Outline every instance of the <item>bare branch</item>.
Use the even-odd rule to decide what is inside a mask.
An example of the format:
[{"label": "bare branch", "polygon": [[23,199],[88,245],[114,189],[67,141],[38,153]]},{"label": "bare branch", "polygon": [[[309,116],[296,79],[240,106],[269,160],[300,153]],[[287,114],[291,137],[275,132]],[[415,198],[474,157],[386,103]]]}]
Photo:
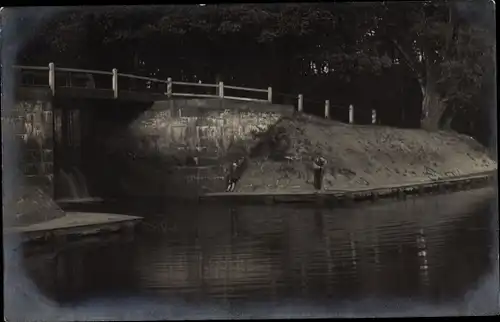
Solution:
[{"label": "bare branch", "polygon": [[420,85],[422,93],[424,93],[425,89],[425,85],[424,78],[421,72],[418,70],[410,56],[402,47],[396,40],[393,39],[391,40],[395,46],[402,55],[408,66],[415,74],[418,81]]}]

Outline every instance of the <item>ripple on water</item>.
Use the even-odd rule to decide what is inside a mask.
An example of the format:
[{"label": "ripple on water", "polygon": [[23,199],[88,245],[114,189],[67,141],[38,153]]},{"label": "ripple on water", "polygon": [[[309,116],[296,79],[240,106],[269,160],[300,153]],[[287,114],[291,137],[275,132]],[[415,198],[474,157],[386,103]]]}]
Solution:
[{"label": "ripple on water", "polygon": [[[491,270],[493,263],[491,249],[498,249],[492,236],[491,212],[488,206],[491,199],[486,189],[472,191],[393,202],[369,204],[354,208],[321,209],[298,207],[278,207],[244,206],[233,209],[215,206],[199,208],[170,206],[161,216],[147,216],[141,230],[133,241],[85,245],[59,250],[56,255],[47,256],[37,253],[24,258],[23,262],[30,277],[43,293],[61,303],[80,303],[99,297],[111,299],[126,296],[148,299],[184,300],[199,303],[210,301],[233,301],[230,303],[272,303],[293,299],[304,305],[332,301],[349,301],[351,308],[362,312],[364,302],[374,298],[381,303],[413,300],[424,306],[459,302]],[[379,316],[385,313],[380,305]],[[337,312],[347,314],[341,307]]]}]

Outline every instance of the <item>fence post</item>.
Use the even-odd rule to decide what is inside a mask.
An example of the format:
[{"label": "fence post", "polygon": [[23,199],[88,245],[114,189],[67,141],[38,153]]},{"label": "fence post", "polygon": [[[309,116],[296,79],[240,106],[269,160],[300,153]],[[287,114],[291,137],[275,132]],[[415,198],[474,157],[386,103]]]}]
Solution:
[{"label": "fence post", "polygon": [[372,124],[376,124],[376,118],[377,120],[376,115],[376,110],[374,109],[372,109]]},{"label": "fence post", "polygon": [[304,95],[300,94],[298,96],[298,112],[303,112],[303,96]]},{"label": "fence post", "polygon": [[219,83],[219,96],[220,98],[224,98],[224,86],[222,81],[220,82]]},{"label": "fence post", "polygon": [[272,87],[268,87],[268,102],[271,103],[272,103]]},{"label": "fence post", "polygon": [[167,79],[167,95],[169,98],[172,97],[172,79],[173,78],[169,77]]},{"label": "fence post", "polygon": [[113,68],[112,73],[112,87],[115,99],[118,98],[118,72],[116,68]]},{"label": "fence post", "polygon": [[330,118],[330,104],[329,100],[325,100],[325,118],[328,119]]},{"label": "fence post", "polygon": [[52,62],[48,64],[49,70],[49,87],[52,93],[52,95],[55,95],[55,64]]},{"label": "fence post", "polygon": [[349,106],[349,124],[353,124],[354,118],[354,108],[352,104],[350,105]]}]

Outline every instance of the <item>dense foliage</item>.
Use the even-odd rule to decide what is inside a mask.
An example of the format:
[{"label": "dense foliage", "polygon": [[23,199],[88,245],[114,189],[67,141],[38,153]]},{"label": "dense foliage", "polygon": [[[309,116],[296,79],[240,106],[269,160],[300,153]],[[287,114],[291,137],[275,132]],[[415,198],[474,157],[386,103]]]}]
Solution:
[{"label": "dense foliage", "polygon": [[480,136],[476,130],[483,127],[479,115],[487,115],[492,107],[492,86],[495,82],[495,51],[494,4],[490,1],[453,1],[442,0],[414,2],[267,4],[140,6],[67,8],[50,11],[21,9],[9,10],[12,21],[19,21],[17,33],[23,33],[25,41],[18,50],[18,60],[24,64],[46,64],[52,60],[58,65],[97,69],[117,68],[121,71],[166,78],[210,82],[224,80],[233,84],[260,87],[273,86],[275,93],[304,94],[306,111],[321,114],[323,99],[329,99],[335,107],[353,104],[361,111],[377,108],[383,124],[399,126],[421,127],[431,130],[450,127]]}]

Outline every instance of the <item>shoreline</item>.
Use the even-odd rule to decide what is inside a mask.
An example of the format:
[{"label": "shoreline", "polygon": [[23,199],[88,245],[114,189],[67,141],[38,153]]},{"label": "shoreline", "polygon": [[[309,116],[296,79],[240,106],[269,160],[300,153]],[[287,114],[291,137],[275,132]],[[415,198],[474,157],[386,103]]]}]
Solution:
[{"label": "shoreline", "polygon": [[[385,200],[401,200],[410,197],[416,197],[428,195],[440,195],[454,192],[472,190],[489,187],[496,183],[497,170],[450,178],[431,181],[387,186],[379,186],[374,188],[310,191],[284,192],[231,192],[209,193],[197,197],[198,204],[204,203],[257,204],[273,205],[284,204],[298,204],[324,206],[340,206],[353,205],[362,202],[373,202]],[[109,233],[132,233],[143,218],[138,216],[96,212],[89,212],[67,211],[64,216],[35,224],[4,228],[4,236],[18,235],[22,242],[35,242],[52,240],[65,241],[92,236],[100,236]]]},{"label": "shoreline", "polygon": [[226,202],[249,203],[256,204],[260,203],[267,204],[284,204],[288,203],[303,204],[336,205],[342,205],[366,201],[372,201],[392,199],[404,199],[408,196],[422,196],[432,194],[442,194],[453,192],[483,188],[492,185],[496,180],[497,170],[431,181],[388,186],[380,186],[373,188],[332,190],[285,192],[233,192],[209,193],[199,196],[198,203],[211,202]]}]

